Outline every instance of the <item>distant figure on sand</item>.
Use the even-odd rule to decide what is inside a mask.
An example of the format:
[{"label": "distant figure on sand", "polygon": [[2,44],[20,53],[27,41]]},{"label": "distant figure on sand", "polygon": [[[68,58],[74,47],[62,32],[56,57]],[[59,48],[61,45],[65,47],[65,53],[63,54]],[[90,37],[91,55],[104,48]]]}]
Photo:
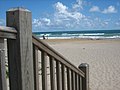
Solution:
[{"label": "distant figure on sand", "polygon": [[45,35],[43,35],[43,39],[45,39]]},{"label": "distant figure on sand", "polygon": [[44,40],[45,39],[48,39],[48,34],[47,36],[46,34],[42,36]]}]

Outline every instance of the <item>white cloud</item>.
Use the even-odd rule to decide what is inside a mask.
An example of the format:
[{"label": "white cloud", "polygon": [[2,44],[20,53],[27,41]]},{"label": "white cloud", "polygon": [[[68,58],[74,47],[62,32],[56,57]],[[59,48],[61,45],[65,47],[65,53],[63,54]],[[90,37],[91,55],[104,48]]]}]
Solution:
[{"label": "white cloud", "polygon": [[98,6],[92,6],[92,9],[91,7],[89,11],[92,12],[100,12],[100,10]]},{"label": "white cloud", "polygon": [[44,18],[40,21],[43,23],[45,24],[43,25],[48,25],[48,27],[51,23],[51,20],[47,18]]},{"label": "white cloud", "polygon": [[97,6],[92,6],[89,11],[90,12],[98,12],[106,14],[115,13],[117,13],[117,9],[113,6],[112,5],[107,8],[103,10],[99,10],[101,9]]},{"label": "white cloud", "polygon": [[43,18],[39,19],[33,19],[33,20],[32,24],[36,27],[40,27],[49,26],[51,24],[51,20],[47,18]]},{"label": "white cloud", "polygon": [[74,19],[78,21],[86,16],[84,16],[84,15],[77,11],[69,12],[72,11],[68,9],[68,7],[59,2],[58,1],[55,5],[55,9],[58,11],[56,11],[54,17],[55,15],[55,18],[63,20],[69,20]]},{"label": "white cloud", "polygon": [[105,9],[101,12],[105,14],[110,13],[117,13],[117,11],[115,7],[111,5],[112,6],[110,6],[106,9]]},{"label": "white cloud", "polygon": [[105,20],[104,25],[108,25],[108,22],[106,21]]},{"label": "white cloud", "polygon": [[56,2],[58,3],[55,3],[55,9],[60,13],[66,13],[66,12],[68,8],[69,7],[67,7],[60,2]]},{"label": "white cloud", "polygon": [[72,7],[74,8],[72,9],[77,9],[78,8],[83,9],[83,0],[77,0],[75,4],[74,3]]},{"label": "white cloud", "polygon": [[33,20],[32,24],[36,27],[40,27],[42,25],[40,20],[38,19],[33,19]]}]

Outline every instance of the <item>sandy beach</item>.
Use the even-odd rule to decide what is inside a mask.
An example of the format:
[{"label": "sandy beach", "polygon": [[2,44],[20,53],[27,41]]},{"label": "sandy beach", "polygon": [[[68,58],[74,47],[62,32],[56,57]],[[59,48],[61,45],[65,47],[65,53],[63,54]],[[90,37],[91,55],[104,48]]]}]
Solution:
[{"label": "sandy beach", "polygon": [[89,71],[90,86],[90,90],[120,90],[120,40],[85,40],[73,39],[69,40],[70,39],[66,40],[45,40],[45,42],[46,42],[57,51],[64,56],[77,67],[82,63],[88,63],[90,67]]}]

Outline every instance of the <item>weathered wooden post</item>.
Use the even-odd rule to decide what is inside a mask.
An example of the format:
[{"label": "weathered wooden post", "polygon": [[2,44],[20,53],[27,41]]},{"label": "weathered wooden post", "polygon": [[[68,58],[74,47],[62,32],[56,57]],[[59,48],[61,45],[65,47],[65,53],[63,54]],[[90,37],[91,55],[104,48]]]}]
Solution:
[{"label": "weathered wooden post", "polygon": [[5,56],[4,43],[4,39],[2,38],[0,38],[0,90],[7,90],[6,79],[6,75],[5,70],[6,72],[5,65]]},{"label": "weathered wooden post", "polygon": [[17,35],[16,40],[12,40],[8,39],[8,57],[9,69],[10,85],[10,90],[34,90],[34,79],[33,68],[33,64],[32,41],[32,27],[31,12],[29,10],[22,8],[13,8],[11,9],[10,9],[6,12],[7,16],[7,26],[12,27],[14,27],[17,31]]},{"label": "weathered wooden post", "polygon": [[85,74],[85,78],[82,78],[82,90],[89,90],[89,64],[85,63],[81,63],[83,64],[80,64],[78,68],[84,72]]}]

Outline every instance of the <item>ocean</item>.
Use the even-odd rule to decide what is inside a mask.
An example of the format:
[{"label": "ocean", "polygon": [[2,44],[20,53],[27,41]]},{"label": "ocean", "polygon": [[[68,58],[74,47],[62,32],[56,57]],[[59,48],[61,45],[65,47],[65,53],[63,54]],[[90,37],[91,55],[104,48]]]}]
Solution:
[{"label": "ocean", "polygon": [[78,38],[83,39],[120,39],[120,30],[96,30],[92,31],[93,30],[89,31],[62,31],[48,32],[32,32],[41,39],[43,39],[43,37],[44,35],[46,39],[76,39],[74,38],[80,39]]}]

